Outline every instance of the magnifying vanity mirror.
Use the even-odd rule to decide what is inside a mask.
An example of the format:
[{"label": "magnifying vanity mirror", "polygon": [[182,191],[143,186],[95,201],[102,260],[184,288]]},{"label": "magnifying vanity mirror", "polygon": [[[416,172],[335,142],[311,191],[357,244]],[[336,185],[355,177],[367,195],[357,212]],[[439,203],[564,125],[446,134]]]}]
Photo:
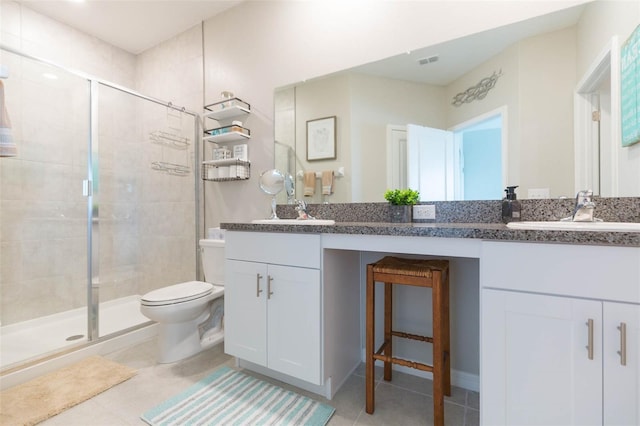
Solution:
[{"label": "magnifying vanity mirror", "polygon": [[[578,186],[587,185],[599,196],[640,196],[640,144],[622,149],[616,127],[613,88],[616,76],[611,74],[611,61],[616,59],[622,39],[613,44],[614,30],[629,35],[638,23],[611,26],[634,2],[610,2],[600,0],[470,36],[400,54],[372,63],[280,88],[275,91],[275,168],[288,175],[299,176],[301,171],[321,171],[344,167],[346,176],[336,181],[332,202],[382,202],[385,189],[407,187],[420,190],[423,201],[500,199],[506,185],[519,185],[519,198],[542,198],[573,197]],[[306,122],[336,115],[336,159],[306,162]],[[576,98],[597,99],[603,112],[598,141],[581,140],[577,122],[591,127],[591,118],[577,117]],[[604,76],[582,94],[576,89],[600,57],[605,57],[602,68]],[[302,185],[298,181],[295,198],[302,198]],[[434,134],[446,139],[435,144],[430,140]],[[323,202],[317,193],[315,198],[304,198],[311,203]],[[279,203],[287,203],[283,193],[278,198]],[[591,153],[590,159],[581,155],[582,150]],[[480,142],[492,137],[495,142]]]},{"label": "magnifying vanity mirror", "polygon": [[272,212],[269,219],[278,219],[276,212],[276,195],[283,191],[285,187],[285,176],[281,171],[274,169],[263,172],[260,177],[259,184],[260,189],[266,194],[272,196],[272,204],[271,202]]}]

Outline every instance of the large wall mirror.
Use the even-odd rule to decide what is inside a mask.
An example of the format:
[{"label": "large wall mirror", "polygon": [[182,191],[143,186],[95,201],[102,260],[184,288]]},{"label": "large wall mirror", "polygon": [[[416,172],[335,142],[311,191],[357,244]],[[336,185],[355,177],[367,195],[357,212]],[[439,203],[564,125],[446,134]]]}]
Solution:
[{"label": "large wall mirror", "polygon": [[[445,43],[416,50],[333,74],[280,88],[275,91],[275,166],[296,182],[296,198],[303,198],[303,172],[344,171],[344,176],[335,177],[333,195],[322,195],[320,178],[313,196],[304,198],[308,202],[380,202],[387,188],[408,186],[420,190],[423,201],[501,199],[505,185],[518,185],[519,198],[550,198],[574,196],[581,173],[588,175],[589,183],[597,194],[604,196],[640,196],[640,143],[622,152],[615,132],[608,131],[617,124],[612,109],[611,77],[600,77],[591,90],[603,109],[602,139],[596,147],[589,141],[589,159],[576,158],[575,137],[575,91],[589,66],[580,62],[593,63],[615,34],[603,34],[597,40],[582,27],[601,33],[610,31],[608,21],[632,6],[636,20],[639,13],[630,2],[597,1]],[[334,115],[336,119],[336,159],[307,162],[307,122]],[[615,175],[621,167],[627,175],[621,185]],[[590,170],[578,173],[578,168],[587,162]],[[286,203],[286,197],[281,194],[278,203]]]}]

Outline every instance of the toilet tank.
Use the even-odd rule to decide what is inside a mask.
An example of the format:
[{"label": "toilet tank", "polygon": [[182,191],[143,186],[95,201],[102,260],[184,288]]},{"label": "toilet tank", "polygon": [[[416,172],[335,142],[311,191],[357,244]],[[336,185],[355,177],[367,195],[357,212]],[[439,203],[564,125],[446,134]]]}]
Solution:
[{"label": "toilet tank", "polygon": [[200,251],[200,255],[204,274],[204,278],[206,282],[217,285],[224,285],[224,268],[225,252],[224,254],[225,241],[216,239],[202,239],[199,241]]}]

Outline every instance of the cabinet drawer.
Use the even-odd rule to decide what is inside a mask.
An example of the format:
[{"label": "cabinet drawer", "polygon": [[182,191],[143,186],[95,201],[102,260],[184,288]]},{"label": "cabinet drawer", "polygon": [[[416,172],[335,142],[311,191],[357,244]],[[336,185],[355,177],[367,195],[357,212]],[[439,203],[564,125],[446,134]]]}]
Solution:
[{"label": "cabinet drawer", "polygon": [[551,294],[640,303],[640,247],[621,247],[513,242],[483,242],[480,266],[481,284],[482,288],[497,288]]},{"label": "cabinet drawer", "polygon": [[321,262],[320,235],[296,234],[228,231],[225,235],[225,258],[230,259],[241,260],[319,269]]}]

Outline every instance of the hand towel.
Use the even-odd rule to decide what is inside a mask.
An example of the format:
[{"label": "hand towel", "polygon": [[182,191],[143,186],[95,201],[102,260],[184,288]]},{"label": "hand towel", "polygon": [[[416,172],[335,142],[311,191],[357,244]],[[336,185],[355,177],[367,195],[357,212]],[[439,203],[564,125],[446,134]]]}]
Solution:
[{"label": "hand towel", "polygon": [[304,196],[313,196],[315,192],[315,181],[316,179],[315,172],[309,171],[305,172],[304,173],[304,178],[303,176],[304,182]]},{"label": "hand towel", "polygon": [[334,189],[334,173],[333,169],[328,171],[323,171],[322,174],[322,194],[325,195],[330,195],[333,193]]},{"label": "hand towel", "polygon": [[4,84],[0,79],[0,157],[13,157],[17,156],[17,148],[15,142],[14,144],[11,128],[11,123],[5,103],[4,94]]}]

